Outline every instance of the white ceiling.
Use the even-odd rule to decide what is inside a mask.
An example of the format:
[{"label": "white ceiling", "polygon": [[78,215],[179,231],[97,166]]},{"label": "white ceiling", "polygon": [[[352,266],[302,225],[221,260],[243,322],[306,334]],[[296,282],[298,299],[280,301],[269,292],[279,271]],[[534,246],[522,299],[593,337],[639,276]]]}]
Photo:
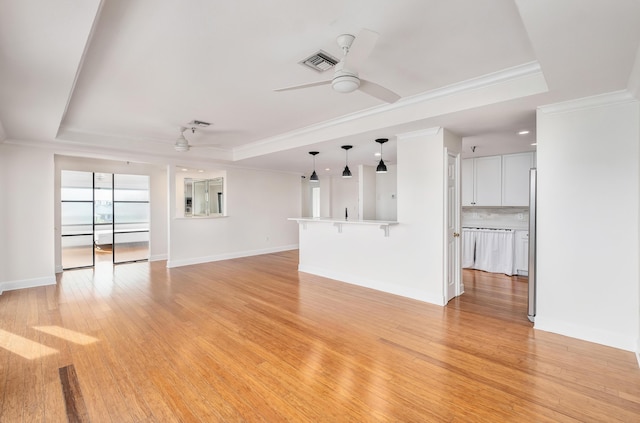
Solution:
[{"label": "white ceiling", "polygon": [[[5,142],[54,147],[58,150],[204,167],[225,164],[307,173],[312,163],[308,151],[319,150],[317,170],[328,168],[336,175],[344,165],[343,143],[355,145],[349,153],[350,165],[375,164],[376,138],[390,138],[383,151],[386,163],[395,161],[395,134],[442,125],[463,137],[464,155],[485,155],[531,150],[535,137],[535,110],[537,106],[626,88],[636,59],[640,38],[640,0],[409,0],[241,1],[73,0],[9,0],[0,2],[0,138]],[[360,69],[360,76],[393,90],[403,98],[390,105],[359,91],[341,95],[325,85],[296,91],[274,92],[276,88],[330,79],[332,72],[318,73],[297,63],[319,49],[342,57],[335,38],[342,33],[357,34],[362,27],[379,33],[378,43]],[[184,133],[194,147],[183,154],[172,149],[182,126],[195,119],[213,123],[209,128]],[[517,136],[519,129],[530,129],[530,135]]]}]

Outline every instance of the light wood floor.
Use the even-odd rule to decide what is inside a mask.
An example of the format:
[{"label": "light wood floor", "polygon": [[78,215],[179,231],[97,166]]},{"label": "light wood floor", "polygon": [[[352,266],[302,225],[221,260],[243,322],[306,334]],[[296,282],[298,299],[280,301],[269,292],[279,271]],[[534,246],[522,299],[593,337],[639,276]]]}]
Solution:
[{"label": "light wood floor", "polygon": [[140,263],[64,272],[56,286],[5,292],[0,298],[0,422],[70,421],[115,422],[344,422],[491,422],[640,421],[640,372],[634,354],[531,329],[526,317],[526,279],[469,271],[464,272],[466,293],[443,308],[298,272],[296,251],[169,269],[162,262]]}]

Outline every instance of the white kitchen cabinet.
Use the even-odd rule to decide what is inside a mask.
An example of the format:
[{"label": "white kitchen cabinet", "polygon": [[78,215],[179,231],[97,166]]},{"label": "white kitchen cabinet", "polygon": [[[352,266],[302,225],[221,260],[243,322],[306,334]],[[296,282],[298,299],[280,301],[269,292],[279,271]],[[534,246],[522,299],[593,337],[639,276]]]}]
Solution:
[{"label": "white kitchen cabinet", "polygon": [[514,245],[515,253],[514,262],[515,266],[514,273],[519,275],[528,276],[528,258],[529,242],[528,231],[522,230],[515,230],[515,241]]},{"label": "white kitchen cabinet", "polygon": [[527,152],[525,153],[511,154],[502,156],[502,206],[521,206],[528,207],[529,203],[529,171],[534,165],[534,152]]},{"label": "white kitchen cabinet", "polygon": [[502,156],[491,156],[478,158],[464,159],[462,165],[462,206],[502,206]]}]

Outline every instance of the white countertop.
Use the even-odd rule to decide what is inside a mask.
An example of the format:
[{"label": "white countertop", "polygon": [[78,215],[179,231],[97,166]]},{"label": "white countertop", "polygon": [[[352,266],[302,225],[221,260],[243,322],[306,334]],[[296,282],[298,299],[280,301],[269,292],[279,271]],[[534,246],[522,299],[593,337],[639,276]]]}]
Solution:
[{"label": "white countertop", "polygon": [[294,220],[300,222],[324,222],[328,223],[351,224],[355,224],[378,225],[396,225],[400,223],[396,221],[370,220],[350,219],[321,218],[305,217],[296,217],[294,218],[288,218],[288,220]]}]

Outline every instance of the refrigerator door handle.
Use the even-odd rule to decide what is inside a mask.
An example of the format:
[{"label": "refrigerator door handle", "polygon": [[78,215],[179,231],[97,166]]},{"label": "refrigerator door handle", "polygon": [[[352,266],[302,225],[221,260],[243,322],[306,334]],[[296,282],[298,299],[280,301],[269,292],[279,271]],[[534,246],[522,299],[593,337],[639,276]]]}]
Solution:
[{"label": "refrigerator door handle", "polygon": [[537,194],[537,169],[533,167],[530,171],[529,202],[529,253],[528,276],[528,318],[531,322],[535,322],[536,310],[537,279],[536,268],[536,240]]}]

